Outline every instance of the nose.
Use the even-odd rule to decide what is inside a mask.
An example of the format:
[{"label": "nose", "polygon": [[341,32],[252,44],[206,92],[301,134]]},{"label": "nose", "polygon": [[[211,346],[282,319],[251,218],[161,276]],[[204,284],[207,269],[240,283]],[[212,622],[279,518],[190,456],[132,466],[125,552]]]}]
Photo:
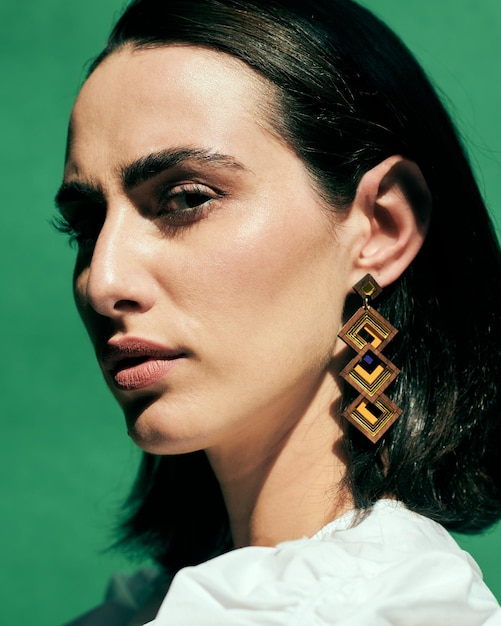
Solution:
[{"label": "nose", "polygon": [[148,247],[141,235],[141,217],[136,213],[124,211],[109,212],[98,237],[81,289],[85,302],[99,314],[111,318],[119,318],[127,313],[144,313],[152,307],[154,302],[154,281],[148,270],[147,262],[148,254]]}]

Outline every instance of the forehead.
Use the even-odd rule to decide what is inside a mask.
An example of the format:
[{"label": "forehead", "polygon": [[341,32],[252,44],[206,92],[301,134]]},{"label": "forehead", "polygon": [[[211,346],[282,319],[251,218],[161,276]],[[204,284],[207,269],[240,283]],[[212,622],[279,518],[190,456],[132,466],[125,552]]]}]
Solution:
[{"label": "forehead", "polygon": [[220,149],[221,145],[253,126],[266,126],[266,113],[273,98],[272,89],[262,77],[241,61],[227,54],[204,48],[180,45],[143,49],[137,49],[127,46],[113,53],[94,71],[83,86],[75,104],[71,119],[68,167],[78,167],[90,152],[105,151],[123,155],[124,160],[132,160],[145,151],[151,152],[164,148],[166,141],[171,145],[193,143]]}]

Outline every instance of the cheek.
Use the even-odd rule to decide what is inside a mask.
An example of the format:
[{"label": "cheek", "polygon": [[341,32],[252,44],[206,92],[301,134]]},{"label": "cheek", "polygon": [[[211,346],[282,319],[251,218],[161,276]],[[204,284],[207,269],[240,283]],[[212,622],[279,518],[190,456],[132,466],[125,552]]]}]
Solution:
[{"label": "cheek", "polygon": [[96,314],[87,301],[87,281],[89,270],[86,264],[82,263],[77,260],[73,276],[73,296],[76,307],[82,321],[91,340],[94,346],[98,339],[99,329],[99,325],[104,323],[105,318]]},{"label": "cheek", "polygon": [[185,274],[192,277],[184,295],[192,302],[185,301],[184,312],[196,311],[196,320],[200,325],[212,324],[213,336],[219,341],[240,342],[244,339],[249,346],[259,342],[276,343],[299,332],[308,340],[313,340],[317,332],[332,336],[337,334],[337,319],[342,305],[336,285],[339,252],[333,236],[326,226],[326,219],[321,214],[296,211],[297,219],[291,219],[288,211],[273,215],[254,212],[252,217],[233,229],[221,228],[221,235],[214,228],[210,238],[210,247],[201,246]]},{"label": "cheek", "polygon": [[87,281],[88,268],[81,268],[77,260],[73,274],[73,296],[78,311],[81,316],[84,317],[85,305],[85,296],[86,290],[85,286]]}]

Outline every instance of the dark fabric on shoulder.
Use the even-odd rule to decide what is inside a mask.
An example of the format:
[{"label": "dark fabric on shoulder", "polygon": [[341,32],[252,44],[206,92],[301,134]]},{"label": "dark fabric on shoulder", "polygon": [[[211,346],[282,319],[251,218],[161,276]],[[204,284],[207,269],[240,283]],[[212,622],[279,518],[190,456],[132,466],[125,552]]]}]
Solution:
[{"label": "dark fabric on shoulder", "polygon": [[129,626],[136,609],[122,605],[113,601],[109,601],[80,617],[68,623],[64,626]]},{"label": "dark fabric on shoulder", "polygon": [[143,568],[132,574],[117,573],[110,579],[103,603],[63,626],[140,626],[153,619],[168,588],[170,580],[163,572],[152,568]]}]

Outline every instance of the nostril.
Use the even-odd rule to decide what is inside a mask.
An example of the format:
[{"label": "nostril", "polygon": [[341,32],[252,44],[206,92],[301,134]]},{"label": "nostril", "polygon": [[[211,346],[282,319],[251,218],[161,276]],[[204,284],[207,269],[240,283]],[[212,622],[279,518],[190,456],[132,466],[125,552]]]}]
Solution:
[{"label": "nostril", "polygon": [[141,308],[140,304],[137,301],[125,299],[122,299],[117,301],[113,307],[115,311],[124,312],[132,312],[140,310]]}]

